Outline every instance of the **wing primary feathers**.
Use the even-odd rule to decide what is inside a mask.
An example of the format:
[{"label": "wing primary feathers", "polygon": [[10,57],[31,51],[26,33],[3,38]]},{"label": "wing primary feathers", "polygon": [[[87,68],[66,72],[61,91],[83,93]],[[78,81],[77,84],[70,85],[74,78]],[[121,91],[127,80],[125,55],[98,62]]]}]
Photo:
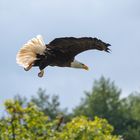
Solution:
[{"label": "wing primary feathers", "polygon": [[111,49],[107,47],[112,45],[108,44],[106,44],[106,48],[105,51],[109,53],[110,53]]},{"label": "wing primary feathers", "polygon": [[104,43],[105,47],[104,51],[108,52],[109,54],[111,50],[109,47],[110,46],[112,46],[108,43]]},{"label": "wing primary feathers", "polygon": [[93,43],[95,47],[94,49],[101,50],[102,51],[103,50],[109,53],[110,53],[111,49],[108,47],[112,45],[108,44],[110,43],[106,43],[99,39],[95,38],[92,39],[96,41],[95,42],[93,41],[95,43]]}]

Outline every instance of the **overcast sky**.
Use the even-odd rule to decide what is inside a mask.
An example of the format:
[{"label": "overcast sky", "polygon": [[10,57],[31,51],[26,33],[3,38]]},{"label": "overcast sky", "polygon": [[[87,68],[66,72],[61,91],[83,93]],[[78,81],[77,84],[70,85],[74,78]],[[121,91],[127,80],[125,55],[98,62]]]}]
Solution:
[{"label": "overcast sky", "polygon": [[[140,0],[21,0],[0,0],[0,65],[0,108],[5,100],[6,99],[11,98],[18,93],[27,97],[34,95],[39,87],[45,88],[48,94],[57,94],[59,95],[62,107],[72,108],[80,102],[80,98],[84,96],[84,91],[91,91],[94,79],[99,79],[102,75],[115,81],[116,85],[122,89],[123,96],[126,96],[133,91],[140,89]],[[93,51],[85,52],[77,56],[78,60],[88,65],[91,71],[78,70],[66,68],[51,67],[47,67],[45,71],[45,75],[42,79],[37,77],[38,69],[34,67],[30,72],[25,72],[22,67],[18,66],[16,63],[16,55],[18,51],[25,42],[39,34],[43,35],[45,42],[47,43],[57,37],[71,36],[78,37],[86,36],[97,37],[102,40],[111,44],[112,53],[108,54],[103,52]]]}]

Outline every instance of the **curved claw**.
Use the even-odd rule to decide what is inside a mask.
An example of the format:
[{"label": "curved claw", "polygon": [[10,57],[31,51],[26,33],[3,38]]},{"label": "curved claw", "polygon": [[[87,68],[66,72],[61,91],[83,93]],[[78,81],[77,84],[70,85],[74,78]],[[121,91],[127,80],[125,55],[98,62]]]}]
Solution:
[{"label": "curved claw", "polygon": [[42,70],[38,73],[38,77],[41,77],[39,78],[43,77],[44,73],[44,70]]},{"label": "curved claw", "polygon": [[24,68],[25,71],[29,71],[32,67],[32,63],[33,64],[32,62],[27,68]]},{"label": "curved claw", "polygon": [[28,71],[32,68],[26,67],[28,68],[24,68],[25,71]]}]

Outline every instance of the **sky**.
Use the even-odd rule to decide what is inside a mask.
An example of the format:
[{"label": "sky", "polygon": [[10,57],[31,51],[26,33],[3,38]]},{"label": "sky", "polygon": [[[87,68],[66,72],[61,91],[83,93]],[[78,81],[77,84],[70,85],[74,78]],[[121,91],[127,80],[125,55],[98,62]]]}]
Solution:
[{"label": "sky", "polygon": [[[140,13],[140,0],[21,0],[23,1],[15,0],[10,1],[8,0],[0,0],[0,65],[0,108],[3,109],[3,104],[6,99],[10,99],[16,94],[21,94],[22,96],[31,97],[32,95],[36,95],[38,88],[46,89],[46,93],[51,95],[55,94],[59,95],[61,106],[66,107],[70,110],[80,103],[81,97],[84,97],[84,91],[90,91],[93,85],[93,81],[100,78],[102,76],[109,78],[114,81],[117,86],[122,89],[122,96],[126,96],[134,91],[139,91],[140,87]],[[45,76],[42,78],[38,78],[37,73],[39,72],[38,68],[33,68],[30,72],[25,72],[22,67],[18,66],[16,63],[16,54],[23,44],[38,34],[42,35],[46,44],[57,37],[73,36],[76,37],[96,37],[111,44],[111,48],[112,52],[110,54],[93,50],[79,54],[76,59],[88,65],[90,69],[88,72],[83,70],[77,70],[68,68],[48,67],[45,70]]]}]

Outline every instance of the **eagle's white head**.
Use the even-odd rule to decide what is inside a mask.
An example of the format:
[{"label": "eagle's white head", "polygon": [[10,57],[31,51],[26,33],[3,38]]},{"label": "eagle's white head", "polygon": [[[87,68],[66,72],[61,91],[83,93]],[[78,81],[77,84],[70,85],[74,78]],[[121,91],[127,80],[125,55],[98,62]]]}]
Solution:
[{"label": "eagle's white head", "polygon": [[88,66],[87,66],[84,64],[76,60],[75,60],[72,62],[71,63],[70,67],[75,68],[82,69],[89,70]]}]

